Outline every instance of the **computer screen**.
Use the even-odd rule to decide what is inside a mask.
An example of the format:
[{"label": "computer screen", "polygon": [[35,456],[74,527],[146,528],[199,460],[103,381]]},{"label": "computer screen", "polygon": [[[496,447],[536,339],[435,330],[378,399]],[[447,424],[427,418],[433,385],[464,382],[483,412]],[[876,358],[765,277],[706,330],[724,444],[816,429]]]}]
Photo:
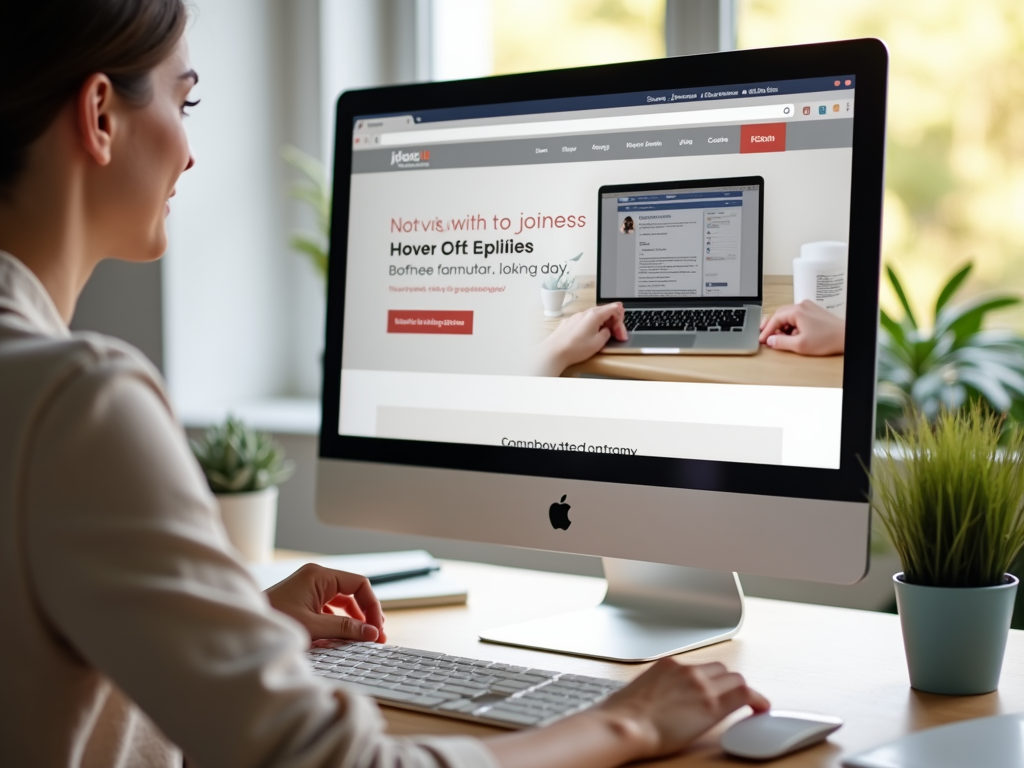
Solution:
[{"label": "computer screen", "polygon": [[550,370],[543,341],[562,322],[545,315],[544,286],[565,286],[563,319],[595,305],[600,298],[758,296],[762,293],[760,205],[763,199],[763,277],[781,286],[791,304],[793,263],[804,243],[848,240],[856,78],[846,71],[826,77],[629,93],[578,99],[430,110],[395,116],[356,115],[352,129],[347,273],[338,435],[701,460],[709,459],[839,469],[842,426],[842,356],[832,360],[823,375],[810,379],[800,356],[767,349],[745,358],[720,358],[717,374],[689,368],[672,355],[634,355],[618,376],[574,375],[577,369]]},{"label": "computer screen", "polygon": [[[318,500],[320,518],[345,525],[699,567],[851,583],[866,572],[869,528],[865,472],[872,446],[887,54],[876,40],[697,56],[469,81],[374,89],[344,94],[338,104]],[[758,343],[761,320],[803,298],[815,304],[842,340],[840,354],[802,355]],[[634,347],[598,335],[594,320],[615,315],[619,301]],[[573,508],[568,522],[556,520],[559,503]]]}]

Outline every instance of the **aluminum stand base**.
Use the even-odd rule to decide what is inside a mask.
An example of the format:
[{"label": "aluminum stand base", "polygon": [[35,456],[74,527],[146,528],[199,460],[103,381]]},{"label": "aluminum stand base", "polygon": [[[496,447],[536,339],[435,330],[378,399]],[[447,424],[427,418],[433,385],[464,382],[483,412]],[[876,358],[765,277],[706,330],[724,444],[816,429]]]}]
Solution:
[{"label": "aluminum stand base", "polygon": [[743,621],[744,609],[742,588],[735,573],[605,558],[603,562],[608,585],[606,596],[600,605],[572,613],[489,630],[479,636],[484,641],[622,662],[644,662],[730,639],[739,631]]}]

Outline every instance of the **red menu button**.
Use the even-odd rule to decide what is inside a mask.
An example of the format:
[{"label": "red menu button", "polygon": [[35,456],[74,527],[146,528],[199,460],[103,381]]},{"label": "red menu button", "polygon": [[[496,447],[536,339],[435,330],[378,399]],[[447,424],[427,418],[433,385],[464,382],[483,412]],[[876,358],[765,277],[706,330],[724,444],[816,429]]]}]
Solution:
[{"label": "red menu button", "polygon": [[388,333],[451,334],[471,335],[473,331],[473,311],[396,310],[388,310]]},{"label": "red menu button", "polygon": [[740,153],[746,153],[769,152],[786,151],[786,123],[772,123],[774,124],[741,125],[741,136]]}]

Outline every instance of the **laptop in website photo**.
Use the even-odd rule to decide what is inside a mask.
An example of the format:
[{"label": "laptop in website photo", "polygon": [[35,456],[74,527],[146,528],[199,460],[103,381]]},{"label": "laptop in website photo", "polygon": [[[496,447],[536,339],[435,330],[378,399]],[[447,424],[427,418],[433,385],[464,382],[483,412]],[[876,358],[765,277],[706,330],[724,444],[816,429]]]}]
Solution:
[{"label": "laptop in website photo", "polygon": [[597,304],[621,301],[625,307],[628,342],[610,341],[602,352],[633,354],[753,354],[757,352],[762,305],[763,237],[763,177],[750,177],[604,186],[599,189],[599,226]]}]

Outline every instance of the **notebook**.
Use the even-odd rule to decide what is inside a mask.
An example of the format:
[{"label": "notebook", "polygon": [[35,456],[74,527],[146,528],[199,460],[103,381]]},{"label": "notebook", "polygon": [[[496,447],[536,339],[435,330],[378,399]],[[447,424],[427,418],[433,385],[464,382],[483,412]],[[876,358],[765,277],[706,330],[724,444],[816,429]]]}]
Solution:
[{"label": "notebook", "polygon": [[[323,555],[306,558],[293,558],[248,565],[250,571],[260,587],[264,590],[288,577],[304,564],[311,562],[330,568],[360,574],[368,577],[374,585],[373,589],[384,610],[463,604],[467,601],[467,588],[440,571],[440,563],[424,550],[405,551],[346,555]],[[395,575],[428,570],[424,575],[395,579]]]}]

